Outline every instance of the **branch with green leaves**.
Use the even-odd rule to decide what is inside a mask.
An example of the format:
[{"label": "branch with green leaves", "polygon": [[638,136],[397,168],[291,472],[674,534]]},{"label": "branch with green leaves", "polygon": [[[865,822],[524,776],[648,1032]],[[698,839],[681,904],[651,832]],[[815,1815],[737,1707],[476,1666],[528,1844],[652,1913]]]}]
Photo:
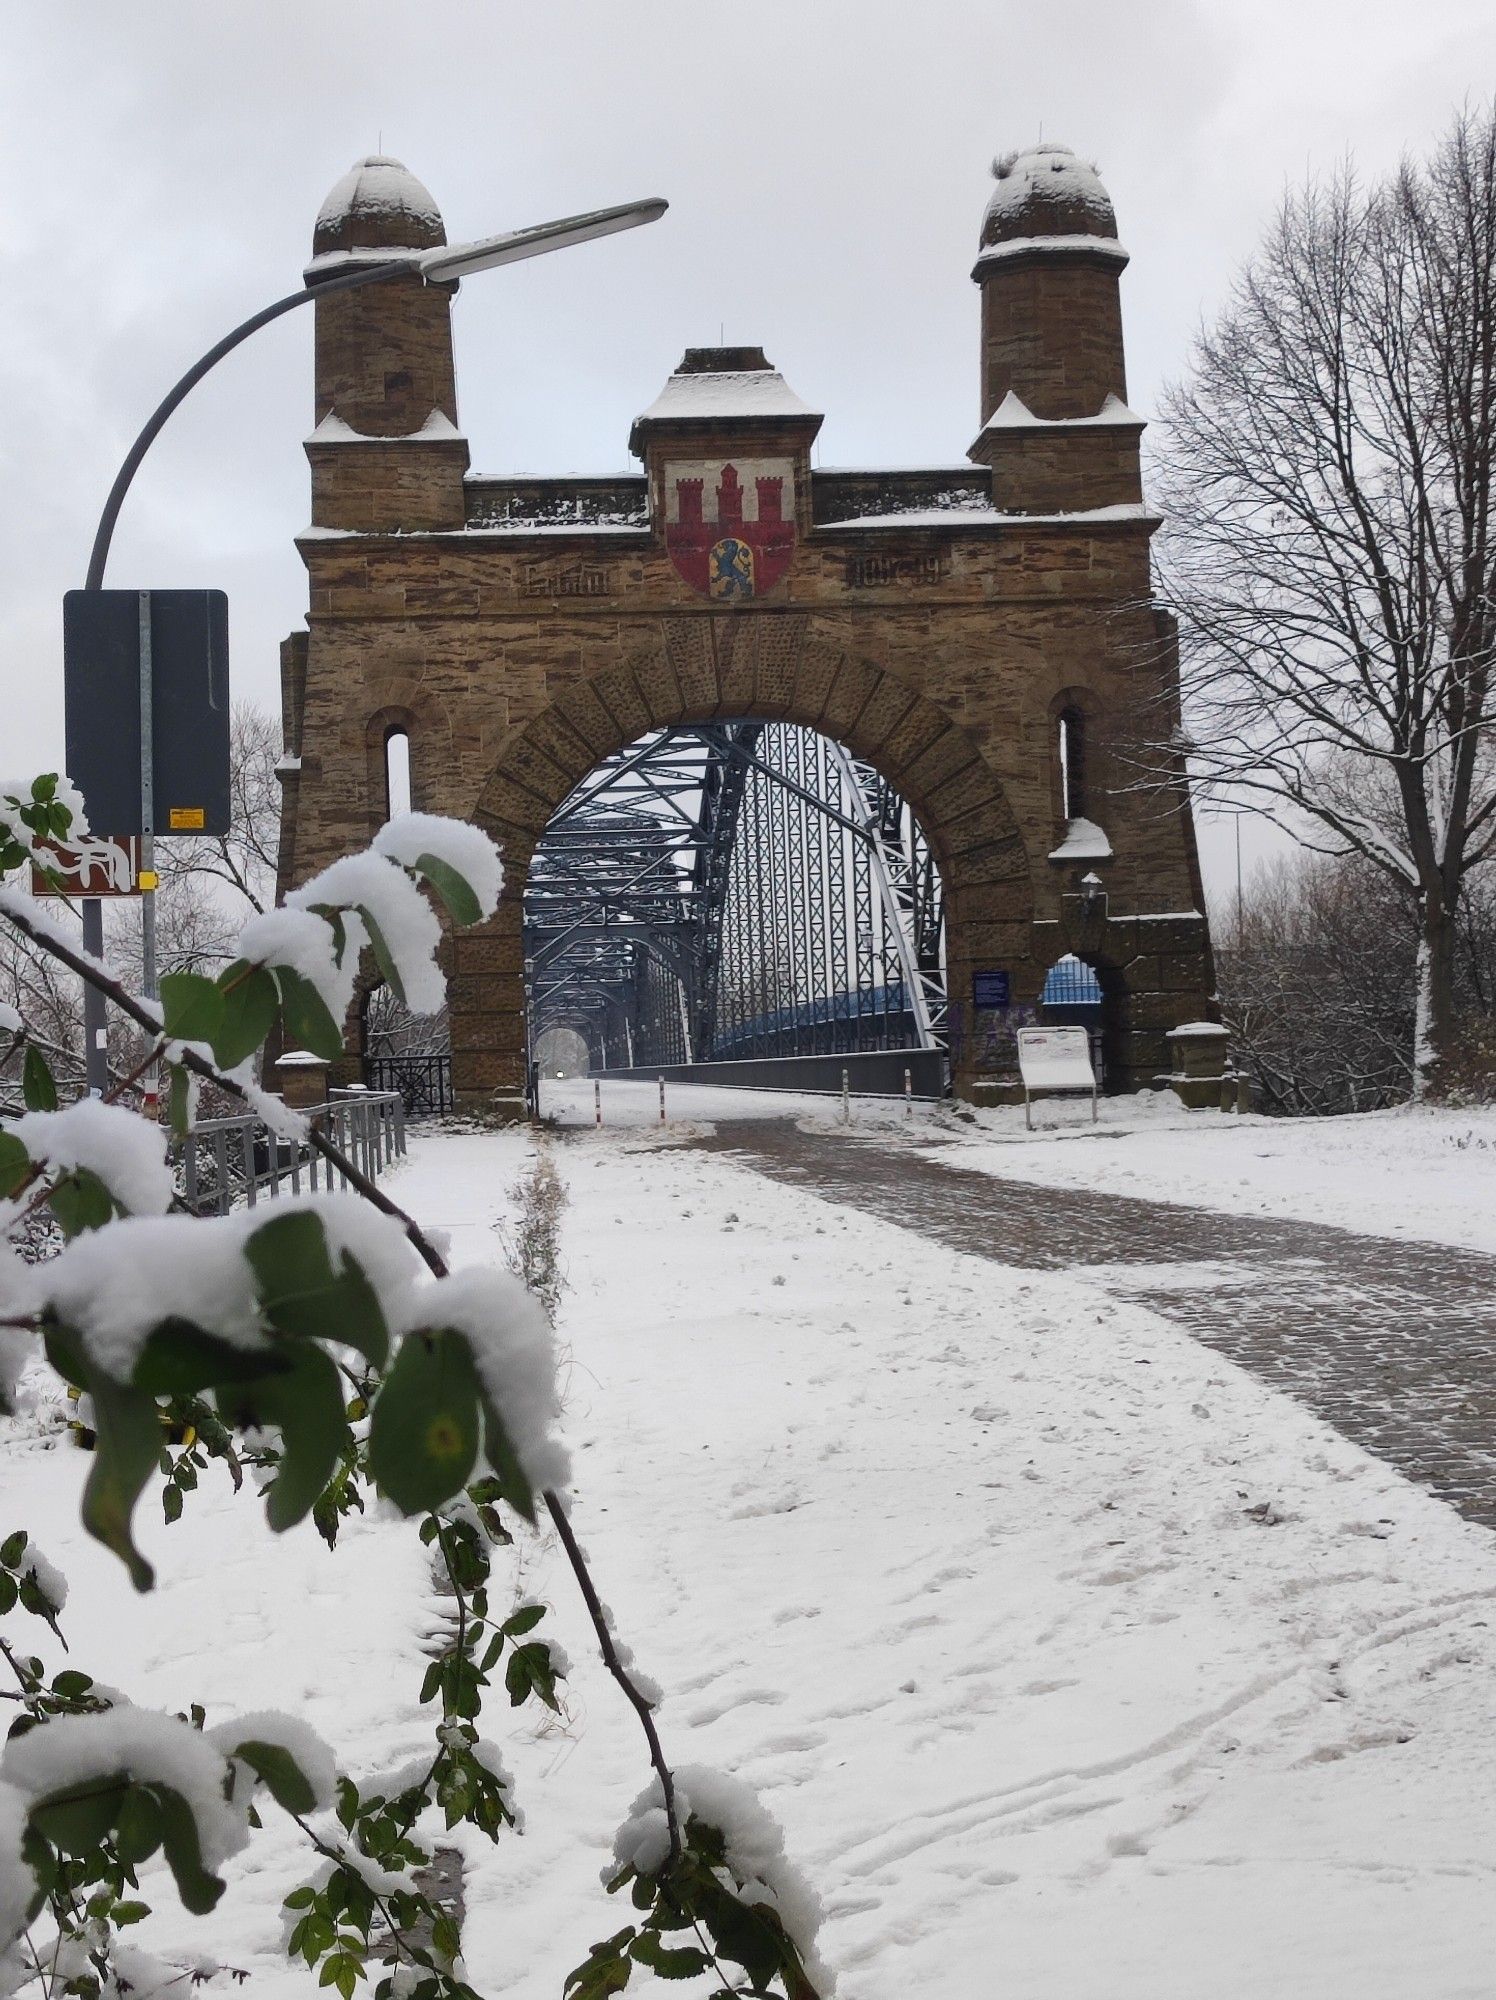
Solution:
[{"label": "branch with green leaves", "polygon": [[[513,1277],[493,1271],[450,1271],[427,1235],[313,1123],[299,1132],[359,1195],[289,1200],[268,1220],[250,1209],[211,1219],[175,1213],[158,1131],[116,1103],[60,1104],[44,1053],[26,1047],[26,1115],[0,1131],[0,1200],[47,1202],[67,1242],[55,1258],[0,1268],[0,1321],[36,1330],[52,1366],[85,1402],[94,1460],[83,1491],[82,1520],[146,1591],[154,1578],[131,1533],[138,1498],[159,1470],[168,1520],[178,1515],[208,1451],[238,1472],[241,1451],[273,1473],[264,1493],[268,1522],[279,1533],[311,1515],[328,1542],[364,1487],[377,1487],[440,1553],[458,1608],[456,1634],[428,1673],[422,1700],[441,1702],[438,1747],[423,1781],[390,1797],[343,1780],[335,1789],[347,1843],[321,1844],[324,1872],[295,1893],[292,1950],[346,1995],[363,1976],[377,1925],[398,1941],[420,2000],[464,1995],[449,1918],[402,1880],[385,1898],[370,1882],[381,1868],[422,1866],[415,1824],[430,1806],[495,1838],[512,1819],[503,1770],[477,1732],[484,1693],[502,1660],[508,1697],[555,1706],[560,1649],[532,1634],[541,1607],[489,1612],[489,1550],[510,1540],[499,1503],[533,1526],[542,1500],[592,1616],[605,1665],[637,1712],[647,1741],[666,1839],[651,1872],[636,1854],[630,1879],[650,1913],[623,1953],[586,1971],[587,1991],[617,1991],[633,1965],[684,1965],[661,1940],[681,1912],[709,1946],[703,1965],[726,1991],[812,1996],[801,1956],[756,1874],[734,1868],[725,1834],[679,1810],[651,1708],[612,1633],[566,1512],[551,1331],[545,1312]],[[421,1008],[440,998],[438,898],[454,923],[490,916],[501,884],[497,853],[476,829],[408,814],[242,931],[239,958],[218,977],[168,975],[159,1008],[135,995],[22,895],[0,884],[0,915],[106,995],[168,1063],[172,1124],[186,1128],[193,1081],[211,1081],[265,1115],[272,1108],[253,1082],[254,1057],[278,1019],[285,1038],[331,1060],[365,949],[400,997]],[[70,1842],[80,1842],[109,1885],[160,1848],[189,1910],[211,1908],[222,1888],[216,1866],[240,1837],[219,1820],[221,1782],[185,1801],[161,1777],[150,1721],[52,1714],[44,1738],[55,1749],[58,1729],[113,1752],[58,1787],[24,1747],[0,1757],[0,1787],[24,1781],[25,1810],[0,1823],[36,1883],[27,1903],[76,1897]],[[300,1821],[333,1799],[286,1743],[229,1743],[214,1731],[215,1769],[244,1770]],[[34,791],[32,810],[51,833],[61,811]],[[727,1985],[720,1959],[743,1964],[748,1988]],[[426,1944],[408,1941],[417,1919],[430,1927]]]}]

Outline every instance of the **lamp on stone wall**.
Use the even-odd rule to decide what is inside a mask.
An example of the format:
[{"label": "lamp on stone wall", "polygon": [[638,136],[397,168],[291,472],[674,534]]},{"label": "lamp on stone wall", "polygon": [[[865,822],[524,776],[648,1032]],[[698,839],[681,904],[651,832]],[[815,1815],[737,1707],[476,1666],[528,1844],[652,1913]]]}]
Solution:
[{"label": "lamp on stone wall", "polygon": [[1104,888],[1100,877],[1093,871],[1088,871],[1079,881],[1082,918],[1088,921],[1098,913],[1105,900]]}]

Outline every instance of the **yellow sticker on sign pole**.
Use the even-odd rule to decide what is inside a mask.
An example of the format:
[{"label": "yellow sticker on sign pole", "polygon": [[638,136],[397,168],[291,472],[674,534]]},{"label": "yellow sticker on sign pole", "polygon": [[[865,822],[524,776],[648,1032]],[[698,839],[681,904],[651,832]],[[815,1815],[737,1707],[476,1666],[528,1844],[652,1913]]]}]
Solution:
[{"label": "yellow sticker on sign pole", "polygon": [[205,822],[205,808],[171,808],[169,814],[169,828],[173,831],[204,830]]}]

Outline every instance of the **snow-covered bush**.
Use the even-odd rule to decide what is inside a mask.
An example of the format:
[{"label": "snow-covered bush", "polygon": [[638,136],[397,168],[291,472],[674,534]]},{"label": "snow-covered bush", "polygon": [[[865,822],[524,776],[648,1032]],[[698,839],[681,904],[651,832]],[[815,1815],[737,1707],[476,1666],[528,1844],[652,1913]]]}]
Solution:
[{"label": "snow-covered bush", "polygon": [[[419,1692],[436,1716],[430,1755],[393,1780],[359,1789],[301,1720],[269,1711],[222,1722],[143,1711],[75,1666],[48,1677],[42,1662],[0,1625],[0,1657],[12,1676],[15,1714],[0,1760],[0,1991],[103,1997],[141,1989],[158,1976],[121,1933],[147,1914],[138,1871],[160,1853],[188,1912],[211,1912],[224,1890],[220,1869],[275,1809],[303,1831],[316,1866],[285,1904],[287,1952],[347,2000],[366,1981],[378,2000],[472,2000],[453,1914],[424,1888],[423,1823],[469,1824],[495,1841],[518,1820],[507,1769],[478,1726],[496,1675],[511,1703],[558,1707],[565,1655],[537,1632],[544,1606],[490,1609],[492,1557],[545,1510],[578,1579],[606,1664],[639,1714],[656,1778],[622,1834],[612,1888],[629,1887],[642,1920],[595,1949],[566,1984],[571,2000],[603,2000],[642,1966],[667,1977],[710,1976],[714,1991],[810,2000],[828,1988],[814,1959],[814,1900],[787,1863],[773,1822],[733,1781],[696,1771],[678,1796],[651,1716],[657,1694],[614,1635],[568,1521],[551,1322],[543,1305],[508,1271],[450,1272],[420,1227],[342,1156],[316,1123],[271,1105],[254,1083],[254,1058],[278,1019],[287,1040],[333,1059],[365,948],[400,999],[432,1012],[443,1004],[437,902],[457,925],[490,917],[502,886],[498,852],[476,828],[410,813],[242,929],[238,956],[219,977],[169,974],[158,1006],[131,993],[21,891],[0,881],[0,920],[98,987],[148,1040],[148,1064],[167,1063],[171,1122],[185,1130],[195,1087],[206,1080],[259,1108],[323,1155],[364,1198],[315,1196],[205,1219],[180,1211],[165,1164],[164,1134],[124,1104],[131,1078],[101,1100],[62,1105],[46,1055],[19,1015],[0,1029],[25,1043],[25,1114],[0,1127],[0,1226],[7,1235],[47,1209],[65,1241],[57,1255],[25,1262],[0,1240],[0,1408],[34,1348],[77,1394],[93,1461],[82,1494],[82,1521],[146,1592],[154,1579],[131,1534],[137,1503],[158,1476],[166,1520],[175,1519],[211,1457],[249,1494],[244,1466],[258,1470],[269,1526],[280,1532],[309,1515],[333,1548],[343,1517],[373,1491],[410,1518],[442,1567],[461,1614]],[[24,1528],[0,1539],[0,1620],[36,1618],[58,1632],[68,1588]],[[0,788],[0,871],[29,863],[35,841],[65,835],[77,804],[63,780]],[[635,1837],[641,1811],[663,1838]]]}]

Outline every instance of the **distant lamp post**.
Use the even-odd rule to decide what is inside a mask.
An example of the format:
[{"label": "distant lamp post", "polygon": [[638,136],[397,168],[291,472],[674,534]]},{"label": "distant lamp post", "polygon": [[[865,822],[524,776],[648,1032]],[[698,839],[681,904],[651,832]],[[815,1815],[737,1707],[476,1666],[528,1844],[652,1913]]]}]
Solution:
[{"label": "distant lamp post", "polygon": [[[116,523],[125,497],[145,455],[175,409],[212,368],[254,332],[293,309],[336,292],[369,286],[417,272],[427,283],[444,283],[653,222],[665,215],[669,204],[662,198],[651,198],[563,218],[460,244],[379,253],[353,270],[318,279],[268,306],[237,326],[188,369],[156,408],[133,443],[108,494],[95,535],[84,589],[100,591]],[[109,1088],[104,997],[91,985],[84,986],[86,1077],[89,1094],[102,1096]],[[103,949],[102,903],[96,898],[82,900],[83,948],[99,957]],[[154,993],[153,889],[144,890],[142,915],[146,957],[144,982],[148,993]],[[148,705],[142,708],[143,758],[149,759]],[[144,826],[143,866],[150,868],[152,827]],[[97,829],[115,833],[132,829]]]}]

